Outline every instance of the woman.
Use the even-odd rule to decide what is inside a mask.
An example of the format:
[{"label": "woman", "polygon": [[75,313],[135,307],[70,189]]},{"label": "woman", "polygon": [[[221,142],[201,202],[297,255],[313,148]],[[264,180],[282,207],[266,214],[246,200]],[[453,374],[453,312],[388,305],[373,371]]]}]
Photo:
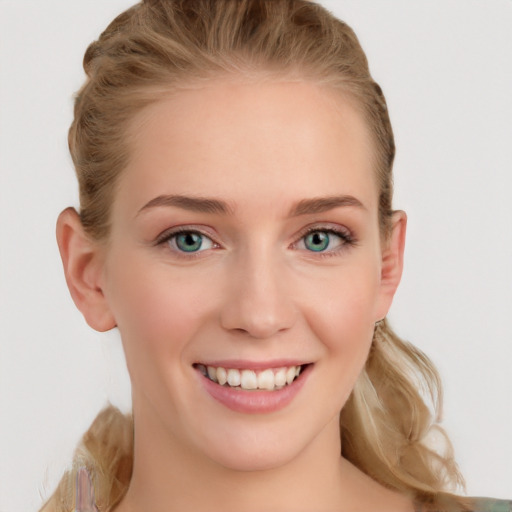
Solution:
[{"label": "woman", "polygon": [[[164,1],[145,1],[118,17],[86,53],[84,65],[89,77],[77,97],[69,141],[80,185],[80,214],[69,208],[59,216],[57,234],[67,281],[74,301],[91,327],[102,332],[116,327],[120,330],[132,384],[134,425],[111,409],[102,413],[86,435],[74,465],[83,491],[91,475],[98,510],[134,510],[483,510],[487,504],[445,493],[446,484],[462,481],[450,453],[439,455],[422,443],[433,423],[418,387],[419,380],[435,398],[439,377],[426,356],[395,336],[385,319],[402,272],[406,216],[391,207],[394,143],[384,96],[368,72],[366,60],[353,31],[313,3],[301,1]],[[73,507],[75,473],[69,474],[43,510],[68,510]]]}]

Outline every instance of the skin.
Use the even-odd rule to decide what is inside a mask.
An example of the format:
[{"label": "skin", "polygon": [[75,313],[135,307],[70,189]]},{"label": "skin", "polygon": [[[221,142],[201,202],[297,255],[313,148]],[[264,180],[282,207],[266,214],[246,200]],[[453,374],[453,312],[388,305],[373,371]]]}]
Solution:
[{"label": "skin", "polygon": [[[392,236],[383,242],[378,227],[378,192],[375,178],[372,141],[361,115],[343,95],[310,83],[270,82],[257,83],[220,79],[203,88],[184,91],[156,103],[136,115],[130,128],[132,155],[121,177],[112,208],[112,228],[108,243],[96,243],[84,235],[76,212],[68,208],[59,217],[57,233],[68,284],[73,298],[90,326],[101,331],[119,327],[131,378],[135,424],[135,463],[131,487],[116,511],[239,511],[274,510],[413,511],[411,501],[378,485],[340,456],[339,415],[367,359],[375,322],[386,316],[401,275],[406,218],[403,212],[394,213]],[[292,402],[279,411],[254,415],[233,411],[209,396],[194,363],[237,359],[264,362],[285,358],[312,364],[307,380]],[[174,205],[145,206],[162,194],[212,198],[225,203],[227,212],[204,212]],[[180,251],[175,241],[161,241],[161,234],[182,226],[206,234],[201,250],[191,255]],[[302,200],[348,195],[360,202],[290,216],[290,211]],[[347,240],[330,233],[329,247],[316,253],[306,244],[305,229],[338,229]]]}]

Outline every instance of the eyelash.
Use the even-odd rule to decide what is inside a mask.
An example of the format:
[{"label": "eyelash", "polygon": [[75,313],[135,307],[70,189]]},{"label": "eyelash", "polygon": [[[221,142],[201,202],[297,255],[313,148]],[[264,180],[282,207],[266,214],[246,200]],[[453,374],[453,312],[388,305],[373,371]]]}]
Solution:
[{"label": "eyelash", "polygon": [[[324,233],[337,236],[341,239],[342,243],[338,248],[328,251],[305,251],[316,257],[320,258],[336,256],[345,250],[356,245],[357,241],[350,231],[343,229],[336,229],[332,227],[326,227],[317,225],[305,229],[300,234],[297,241],[290,246],[296,246],[299,242],[304,240],[309,234],[316,233]],[[197,229],[187,227],[183,226],[166,231],[157,237],[154,244],[156,246],[167,244],[173,239],[182,234],[193,234],[208,238],[212,243],[215,249],[221,246],[211,236]],[[188,259],[199,257],[203,251],[193,251],[189,253],[175,249],[171,249],[178,257]]]},{"label": "eyelash", "polygon": [[[184,226],[183,227],[173,228],[160,234],[155,241],[154,246],[160,246],[169,243],[172,239],[177,237],[181,234],[193,234],[208,238],[212,243],[214,247],[220,247],[220,245],[209,235],[197,229]],[[200,257],[203,251],[194,251],[189,253],[168,247],[180,258],[189,259]]]},{"label": "eyelash", "polygon": [[336,256],[347,249],[356,245],[357,241],[351,232],[347,229],[335,228],[331,226],[327,227],[320,225],[316,225],[305,229],[300,235],[298,242],[296,242],[292,245],[295,245],[306,238],[309,234],[316,233],[325,233],[330,235],[334,235],[340,238],[342,242],[339,248],[328,251],[306,251],[310,254],[321,258]]}]

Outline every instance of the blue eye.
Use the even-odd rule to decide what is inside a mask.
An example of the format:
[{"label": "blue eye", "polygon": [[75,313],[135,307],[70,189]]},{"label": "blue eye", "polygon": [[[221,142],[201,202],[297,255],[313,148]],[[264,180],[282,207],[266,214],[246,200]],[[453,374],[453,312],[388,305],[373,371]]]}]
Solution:
[{"label": "blue eye", "polygon": [[342,248],[343,246],[353,244],[354,242],[350,235],[342,232],[338,232],[331,229],[318,229],[314,230],[311,230],[299,240],[298,248],[317,253],[323,253],[325,252],[330,253]]},{"label": "blue eye", "polygon": [[308,234],[304,239],[304,243],[307,249],[316,252],[320,252],[325,250],[329,246],[330,240],[330,234],[323,231],[316,231]]},{"label": "blue eye", "polygon": [[210,249],[214,247],[214,242],[208,237],[197,231],[182,231],[168,234],[162,242],[167,242],[170,247],[178,252],[187,253],[194,253]]},{"label": "blue eye", "polygon": [[189,232],[191,233],[183,233],[176,236],[175,239],[176,246],[181,250],[185,252],[194,252],[199,251],[203,243],[202,235],[195,233]]}]

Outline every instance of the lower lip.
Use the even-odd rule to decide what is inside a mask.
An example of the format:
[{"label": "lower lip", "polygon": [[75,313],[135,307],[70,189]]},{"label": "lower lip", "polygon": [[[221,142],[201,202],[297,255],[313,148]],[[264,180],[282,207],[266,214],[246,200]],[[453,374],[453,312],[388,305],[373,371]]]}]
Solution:
[{"label": "lower lip", "polygon": [[300,374],[291,384],[287,385],[281,389],[273,391],[251,391],[222,386],[212,381],[207,377],[198,372],[206,391],[216,400],[233,411],[252,414],[262,414],[275,412],[284,408],[292,401],[302,388],[310,372],[312,365],[310,364],[304,368]]}]

